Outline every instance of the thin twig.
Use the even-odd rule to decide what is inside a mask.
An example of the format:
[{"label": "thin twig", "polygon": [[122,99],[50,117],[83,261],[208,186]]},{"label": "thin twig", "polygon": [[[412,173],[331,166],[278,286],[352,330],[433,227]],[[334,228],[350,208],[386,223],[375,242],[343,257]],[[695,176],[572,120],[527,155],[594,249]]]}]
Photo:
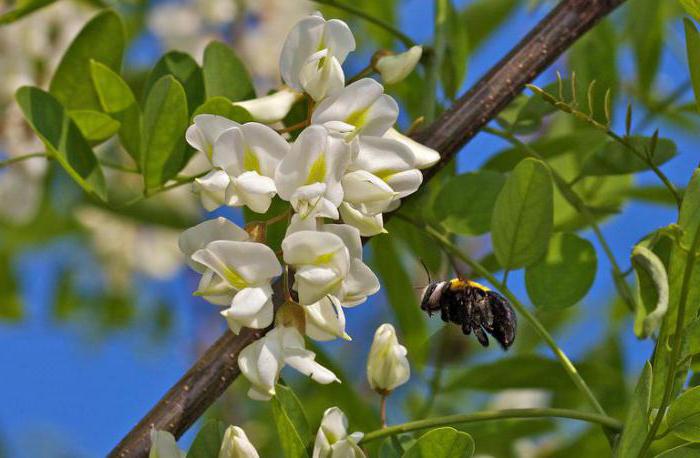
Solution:
[{"label": "thin twig", "polygon": [[[471,89],[424,131],[415,134],[413,138],[440,152],[441,158],[437,164],[424,172],[424,182],[428,181],[454,158],[466,143],[520,93],[526,83],[531,81],[554,61],[580,37],[625,0],[563,0],[525,37]],[[245,329],[238,337],[227,331],[164,396],[110,453],[109,457],[146,457],[150,448],[150,431],[152,427],[169,431],[179,438],[230,385],[240,373],[236,363],[238,353],[247,345],[264,334],[265,330],[257,332]],[[280,280],[274,286],[278,292],[272,297],[283,299]],[[390,213],[385,215],[385,222],[391,217]]]},{"label": "thin twig", "polygon": [[385,30],[396,37],[408,48],[416,45],[416,43],[408,36],[384,20],[377,18],[356,7],[333,0],[312,0],[317,3],[322,4],[336,8],[361,18]]},{"label": "thin twig", "polygon": [[609,416],[567,409],[551,408],[531,408],[527,409],[511,409],[496,411],[486,411],[467,414],[460,414],[415,421],[394,425],[365,434],[359,444],[363,444],[389,436],[436,427],[477,422],[510,419],[560,418],[579,420],[591,423],[598,424],[617,432],[622,431],[622,423],[616,419]]},{"label": "thin twig", "polygon": [[36,153],[32,153],[20,156],[12,157],[2,161],[0,161],[0,169],[10,165],[30,159],[39,157],[50,158],[47,154],[43,152],[38,152]]}]

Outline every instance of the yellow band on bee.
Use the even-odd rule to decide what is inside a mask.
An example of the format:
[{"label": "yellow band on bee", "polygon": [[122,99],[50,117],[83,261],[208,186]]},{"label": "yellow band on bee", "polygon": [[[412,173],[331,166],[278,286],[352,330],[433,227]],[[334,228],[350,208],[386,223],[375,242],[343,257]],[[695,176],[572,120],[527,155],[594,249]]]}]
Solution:
[{"label": "yellow band on bee", "polygon": [[457,289],[469,287],[474,287],[480,289],[484,291],[490,291],[489,288],[476,282],[469,280],[465,280],[458,278],[450,280],[450,289]]}]

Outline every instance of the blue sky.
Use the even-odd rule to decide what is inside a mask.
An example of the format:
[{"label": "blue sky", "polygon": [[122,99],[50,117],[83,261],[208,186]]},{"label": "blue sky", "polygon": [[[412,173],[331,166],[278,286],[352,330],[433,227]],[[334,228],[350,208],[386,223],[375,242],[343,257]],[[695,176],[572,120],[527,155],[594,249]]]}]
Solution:
[{"label": "blue sky", "polygon": [[[190,298],[194,276],[184,270],[168,282],[137,279],[144,296],[139,299],[139,307],[151,308],[159,295],[170,298],[174,320],[173,330],[164,340],[154,341],[143,327],[135,327],[98,338],[90,332],[91,322],[57,324],[49,314],[55,291],[55,280],[67,257],[75,256],[89,267],[90,259],[72,254],[78,250],[74,241],[64,240],[25,254],[15,266],[22,279],[21,284],[27,312],[21,324],[0,324],[0,365],[3,369],[2,386],[5,397],[0,405],[0,443],[7,443],[12,457],[103,456],[190,365],[195,355],[193,336],[201,337],[216,309]],[[626,206],[623,214],[605,223],[602,230],[611,243],[615,256],[626,267],[630,249],[638,239],[650,231],[675,220],[675,212],[670,208],[634,203]],[[599,255],[598,274],[593,288],[580,307],[587,307],[586,320],[562,336],[563,347],[575,357],[600,338],[601,320],[606,320],[605,307],[612,291],[607,260]],[[545,9],[532,12],[520,10],[506,25],[496,39],[489,41],[470,61],[466,88],[474,82],[542,17]],[[685,184],[698,159],[693,153],[697,145],[691,136],[662,125],[662,135],[676,139],[680,155],[663,168],[675,183]],[[430,41],[432,13],[424,0],[409,0],[402,13],[402,28],[418,42]],[[505,146],[502,142],[486,135],[479,135],[461,152],[458,169],[464,171],[476,168],[493,152]],[[359,345],[368,345],[366,336],[374,331],[363,326],[366,316],[386,316],[384,298],[380,294],[363,307],[349,313],[349,331]],[[635,373],[652,350],[648,342],[638,342],[630,331],[624,340],[631,375]],[[666,54],[659,79],[659,86],[670,90],[678,83],[678,75],[686,73],[685,62]],[[157,57],[158,45],[150,36],[138,40],[131,55],[140,60]],[[519,297],[526,297],[521,274],[513,273],[510,282]],[[622,55],[622,69],[633,71],[629,57]],[[653,175],[641,174],[639,182],[654,183]],[[553,80],[551,70],[538,80],[543,84]],[[359,69],[364,63],[349,61],[348,66]],[[213,340],[219,333],[215,331],[203,340]],[[595,242],[587,231],[583,236]]]}]

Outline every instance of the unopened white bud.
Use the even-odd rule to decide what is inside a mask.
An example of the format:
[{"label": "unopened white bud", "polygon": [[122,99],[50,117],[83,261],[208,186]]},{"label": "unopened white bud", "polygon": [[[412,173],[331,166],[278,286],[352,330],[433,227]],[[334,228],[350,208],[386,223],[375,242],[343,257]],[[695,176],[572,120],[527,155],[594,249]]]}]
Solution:
[{"label": "unopened white bud", "polygon": [[387,84],[395,84],[405,79],[414,69],[421,58],[423,50],[421,46],[414,46],[401,54],[387,55],[378,58],[375,65],[375,69],[380,73],[383,81]]},{"label": "unopened white bud", "polygon": [[410,376],[410,370],[409,363],[406,357],[407,351],[405,347],[399,344],[394,327],[390,324],[383,324],[376,331],[369,355],[367,365],[367,374],[369,383],[372,389],[382,394],[392,391],[397,387],[407,382]]},{"label": "unopened white bud", "polygon": [[236,426],[230,426],[226,429],[219,453],[218,458],[259,458],[259,455],[255,448],[249,440],[244,430]]}]

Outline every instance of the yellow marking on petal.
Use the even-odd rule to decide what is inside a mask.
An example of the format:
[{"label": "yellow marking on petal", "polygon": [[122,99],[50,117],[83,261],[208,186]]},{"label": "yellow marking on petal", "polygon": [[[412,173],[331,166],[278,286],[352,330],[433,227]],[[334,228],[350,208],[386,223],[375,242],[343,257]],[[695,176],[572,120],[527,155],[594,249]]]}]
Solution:
[{"label": "yellow marking on petal", "polygon": [[389,169],[383,169],[385,170],[381,170],[373,172],[373,174],[384,181],[387,181],[392,176],[397,173],[398,173],[398,171]]},{"label": "yellow marking on petal", "polygon": [[332,261],[334,254],[335,253],[326,253],[319,256],[314,260],[313,264],[319,265],[322,264],[326,264]]},{"label": "yellow marking on petal", "polygon": [[345,122],[358,128],[362,127],[366,123],[369,112],[369,108],[364,108],[366,109],[361,109],[354,112],[349,115],[345,120]]},{"label": "yellow marking on petal", "polygon": [[207,151],[205,152],[209,160],[211,160],[213,156],[213,145],[209,144],[207,148]]},{"label": "yellow marking on petal", "polygon": [[244,170],[249,171],[254,171],[261,175],[259,159],[256,155],[250,148],[246,147],[244,152],[243,161],[243,166]]},{"label": "yellow marking on petal", "polygon": [[235,288],[239,290],[246,288],[248,285],[241,275],[233,269],[225,266],[223,273],[224,273],[224,278]]},{"label": "yellow marking on petal", "polygon": [[317,182],[321,183],[325,181],[327,169],[325,155],[325,153],[321,153],[311,166],[305,184],[306,185],[312,184]]}]

